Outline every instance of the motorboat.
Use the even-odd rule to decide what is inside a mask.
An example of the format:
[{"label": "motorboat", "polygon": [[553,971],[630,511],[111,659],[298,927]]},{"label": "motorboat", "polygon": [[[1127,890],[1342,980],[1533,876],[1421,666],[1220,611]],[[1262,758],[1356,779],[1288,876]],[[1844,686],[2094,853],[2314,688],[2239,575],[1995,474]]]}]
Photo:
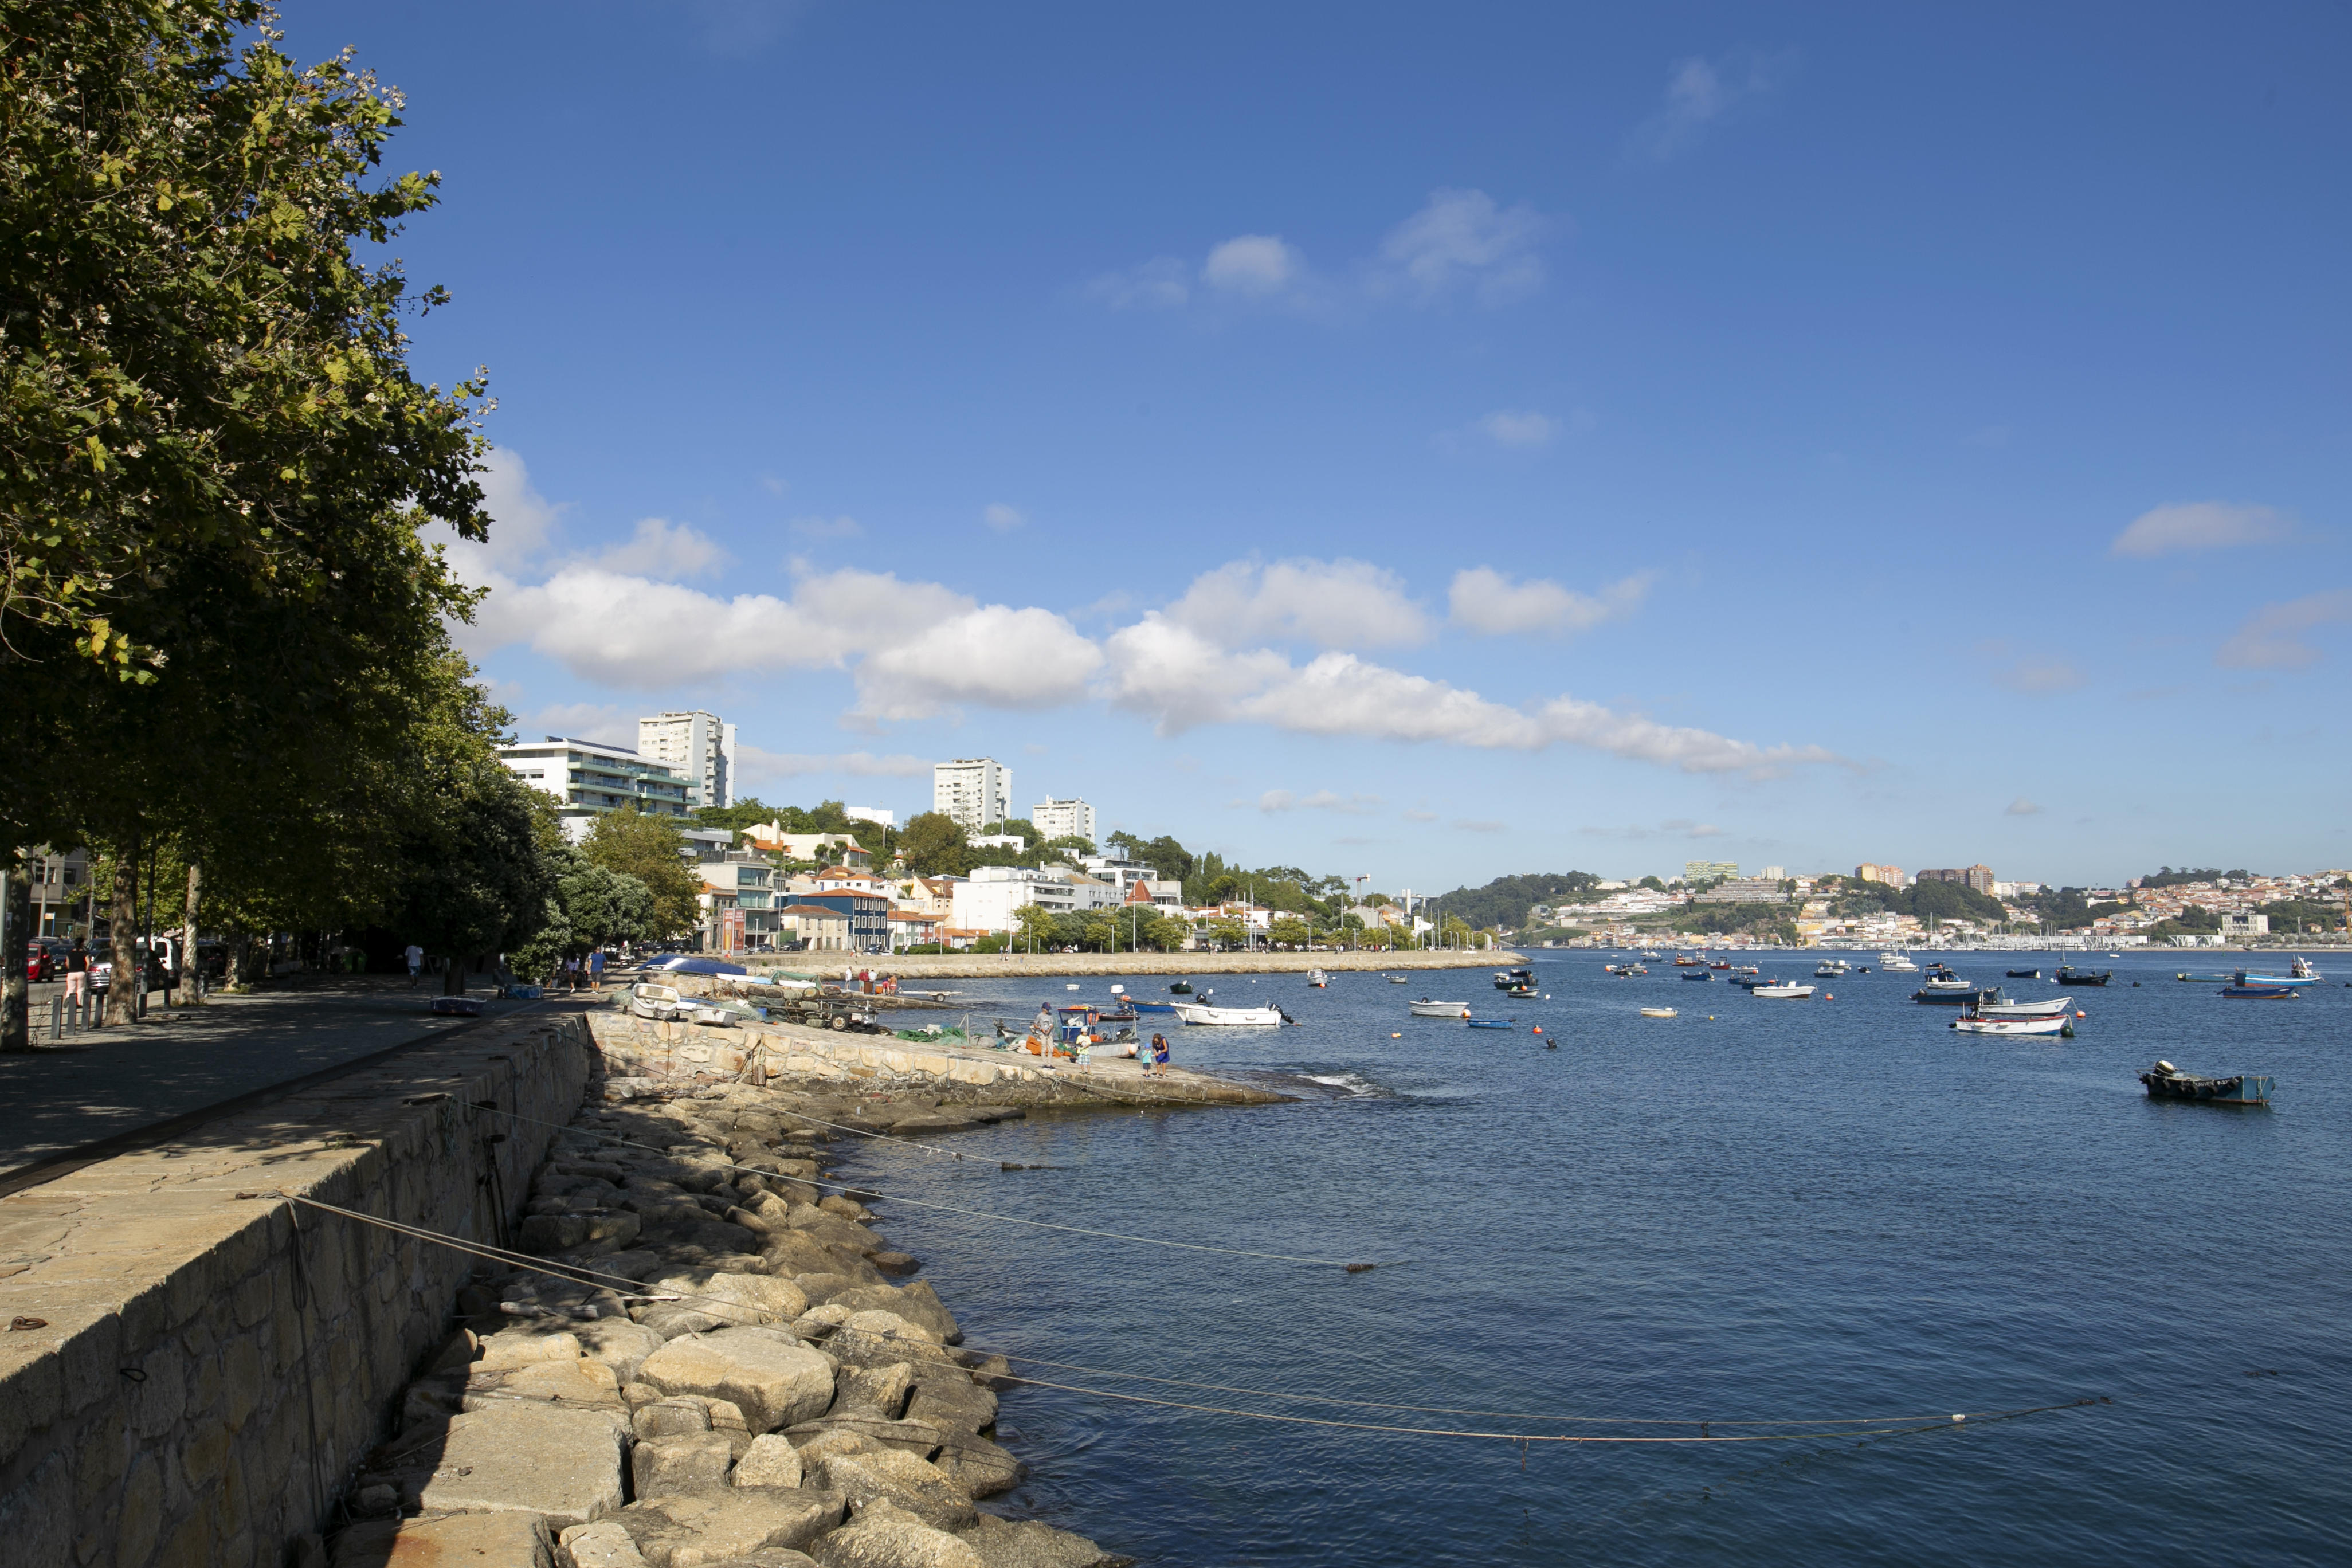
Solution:
[{"label": "motorboat", "polygon": [[1917,973],[1919,966],[1905,953],[1893,952],[1883,952],[1878,955],[1877,965],[1881,972],[1907,973]]},{"label": "motorboat", "polygon": [[2291,962],[2290,977],[2301,983],[2315,983],[2320,981],[2322,977],[2307,957],[2298,955]]},{"label": "motorboat", "polygon": [[1759,973],[1752,973],[1734,974],[1729,981],[1730,984],[1751,992],[1759,987],[1773,983],[1765,979]]},{"label": "motorboat", "polygon": [[1836,978],[1845,976],[1851,969],[1848,962],[1840,959],[1830,958],[1822,960],[1813,973],[1817,978]]},{"label": "motorboat", "polygon": [[1508,1029],[1517,1026],[1512,1020],[1468,1017],[1464,1020],[1469,1028]]},{"label": "motorboat", "polygon": [[1188,1026],[1279,1026],[1287,1020],[1279,1006],[1235,1007],[1192,1004],[1178,1004],[1175,1009],[1177,1016]]},{"label": "motorboat", "polygon": [[1389,984],[1402,985],[1410,983],[1409,977],[1402,975],[1391,975],[1386,977]]},{"label": "motorboat", "polygon": [[1717,960],[1710,963],[1708,966],[1711,970],[1719,971],[1727,971],[1732,967],[1727,961]]},{"label": "motorboat", "polygon": [[1759,966],[1752,964],[1738,966],[1735,973],[1744,975],[1753,976],[1760,973]]},{"label": "motorboat", "polygon": [[1706,961],[1703,956],[1685,953],[1678,953],[1673,961],[1674,965],[1678,967],[1705,966]]},{"label": "motorboat", "polygon": [[1467,1018],[1471,1012],[1466,1003],[1442,1001],[1424,998],[1409,1003],[1409,1010],[1412,1016],[1428,1017]]},{"label": "motorboat", "polygon": [[2049,1035],[2074,1036],[2073,1018],[2063,1016],[2017,1017],[1987,1017],[1970,1008],[1950,1023],[1949,1027],[1958,1031],[1984,1035],[2020,1036]]},{"label": "motorboat", "polygon": [[1638,1010],[1641,1016],[1652,1018],[1671,1018],[1677,1016],[1676,1010],[1671,1007],[1643,1007]]},{"label": "motorboat", "polygon": [[1701,969],[1685,971],[1680,974],[1679,978],[1685,981],[1709,982],[1715,978],[1710,971]]},{"label": "motorboat", "polygon": [[1754,997],[1782,999],[1809,999],[1814,994],[1813,985],[1774,982],[1749,987],[1749,994]]},{"label": "motorboat", "polygon": [[2300,997],[2301,992],[2284,984],[2248,984],[2243,983],[2224,986],[2219,994],[2225,997],[2243,999],[2295,999]]},{"label": "motorboat", "polygon": [[1663,955],[1657,951],[1645,949],[1639,952],[1638,956],[1644,960],[1657,960]]},{"label": "motorboat", "polygon": [[1194,994],[1194,988],[1189,981],[1180,980],[1170,984],[1167,988],[1168,994],[1179,995],[1190,995]]},{"label": "motorboat", "polygon": [[2032,1018],[2067,1016],[2072,1010],[2073,997],[2065,995],[2036,1001],[1988,1001],[1978,1004],[1970,1010],[1976,1015],[1998,1018]]},{"label": "motorboat", "polygon": [[2310,976],[2297,976],[2292,973],[2283,976],[2239,969],[2230,977],[2236,984],[2245,986],[2292,987],[2310,984]]},{"label": "motorboat", "polygon": [[1517,968],[1498,973],[1494,975],[1494,984],[1496,990],[1508,991],[1516,987],[1532,986],[1533,981],[1532,970],[1526,968]]},{"label": "motorboat", "polygon": [[2105,986],[2113,980],[2113,971],[2092,972],[2076,970],[2063,963],[2053,977],[2053,983],[2064,985],[2085,986]]},{"label": "motorboat", "polygon": [[2024,969],[2011,968],[2006,971],[2005,979],[2037,979],[2041,978],[2039,967]]},{"label": "motorboat", "polygon": [[1976,1005],[1987,1002],[1998,1003],[2001,1000],[1999,987],[1979,986],[1958,976],[1948,967],[1937,962],[1929,968],[1919,990],[1914,993],[1911,999],[1916,1003],[1942,1005]]},{"label": "motorboat", "polygon": [[2226,1078],[2206,1078],[2182,1073],[2168,1061],[2159,1060],[2150,1071],[2138,1075],[2149,1098],[2189,1100],[2218,1104],[2248,1106],[2267,1105],[2273,1089],[2273,1079],[2267,1075],[2241,1075]]},{"label": "motorboat", "polygon": [[2234,976],[2225,973],[2199,973],[2189,972],[2177,972],[2176,980],[2181,982],[2217,984],[2231,984]]},{"label": "motorboat", "polygon": [[1328,974],[1318,967],[1309,972],[1307,983],[1311,988],[1328,988],[1330,983]]}]

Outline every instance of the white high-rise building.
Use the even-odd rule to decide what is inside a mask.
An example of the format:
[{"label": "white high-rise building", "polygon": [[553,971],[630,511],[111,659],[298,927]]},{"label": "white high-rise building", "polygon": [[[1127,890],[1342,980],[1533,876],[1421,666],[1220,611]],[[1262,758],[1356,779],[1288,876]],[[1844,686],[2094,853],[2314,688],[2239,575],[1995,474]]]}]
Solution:
[{"label": "white high-rise building", "polygon": [[684,774],[694,785],[694,804],[698,806],[729,806],[735,804],[734,773],[737,727],[709,712],[698,710],[667,712],[639,719],[639,754]]},{"label": "white high-rise building", "polygon": [[1033,806],[1030,820],[1047,840],[1073,837],[1084,839],[1091,844],[1096,842],[1096,811],[1081,798],[1050,799]]},{"label": "white high-rise building", "polygon": [[1009,819],[1012,773],[991,759],[963,759],[935,764],[933,810],[952,818],[971,834]]}]

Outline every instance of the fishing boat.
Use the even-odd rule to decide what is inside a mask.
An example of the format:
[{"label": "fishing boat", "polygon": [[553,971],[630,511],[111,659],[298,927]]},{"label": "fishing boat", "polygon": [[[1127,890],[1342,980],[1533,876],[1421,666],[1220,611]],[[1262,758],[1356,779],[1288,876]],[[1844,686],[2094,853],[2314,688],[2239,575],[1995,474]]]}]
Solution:
[{"label": "fishing boat", "polygon": [[1833,958],[1825,958],[1818,964],[1814,972],[1816,978],[1841,978],[1849,973],[1850,966],[1845,961]]},{"label": "fishing boat", "polygon": [[1948,1026],[1953,1030],[1974,1034],[2011,1036],[2054,1035],[2071,1037],[2074,1035],[2072,1017],[2062,1016],[2016,1017],[1988,1017],[1969,1008]]},{"label": "fishing boat", "polygon": [[1878,955],[1877,965],[1881,972],[1909,973],[1918,973],[1918,965],[1910,959],[1907,954],[1895,952],[1883,952]]},{"label": "fishing boat", "polygon": [[2005,971],[2005,977],[2009,979],[2040,979],[2040,972],[2038,968],[2021,969],[2011,968]]},{"label": "fishing boat", "polygon": [[1409,1003],[1409,1010],[1412,1016],[1428,1017],[1467,1018],[1471,1011],[1466,1003],[1444,1001],[1424,998]]},{"label": "fishing boat", "polygon": [[1328,974],[1318,967],[1310,971],[1306,983],[1312,988],[1328,988],[1330,983]]},{"label": "fishing boat", "polygon": [[1816,988],[1811,985],[1774,982],[1751,987],[1748,993],[1753,996],[1762,998],[1792,999],[1811,999]]},{"label": "fishing boat", "polygon": [[1624,978],[1645,975],[1649,973],[1645,966],[1637,963],[1604,966],[1604,972],[1621,978]]},{"label": "fishing boat", "polygon": [[1753,976],[1760,973],[1759,966],[1751,964],[1738,967],[1736,973],[1740,974]]},{"label": "fishing boat", "polygon": [[1474,1028],[1507,1029],[1515,1027],[1515,1024],[1511,1020],[1468,1017],[1464,1020],[1468,1026]]},{"label": "fishing boat", "polygon": [[2219,994],[2225,997],[2243,999],[2298,999],[2301,992],[2284,984],[2235,984],[2224,986]]},{"label": "fishing boat", "polygon": [[1771,983],[1768,981],[1759,973],[1752,971],[1748,973],[1736,974],[1730,979],[1729,984],[1753,992],[1757,988]]},{"label": "fishing boat", "polygon": [[2179,972],[2176,973],[2176,981],[2185,982],[2216,984],[2231,984],[2233,978],[2231,974],[2224,973],[2199,973],[2189,972]]},{"label": "fishing boat", "polygon": [[1652,1018],[1671,1018],[1677,1016],[1676,1010],[1671,1007],[1643,1007],[1638,1010],[1641,1016]]},{"label": "fishing boat", "polygon": [[2053,983],[2064,985],[2085,986],[2105,986],[2113,980],[2113,971],[2092,972],[2076,970],[2063,963],[2053,977]]},{"label": "fishing boat", "polygon": [[2299,955],[2293,960],[2290,969],[2290,976],[2299,982],[2318,982],[2322,977],[2308,959]]},{"label": "fishing boat", "polygon": [[2310,984],[2311,977],[2307,975],[2299,976],[2292,973],[2284,976],[2239,969],[2230,977],[2236,984],[2251,986],[2291,987]]},{"label": "fishing boat", "polygon": [[1710,963],[1708,966],[1711,970],[1721,971],[1727,971],[1732,967],[1727,961],[1717,960]]},{"label": "fishing boat", "polygon": [[1706,960],[1702,957],[1695,954],[1678,953],[1673,961],[1675,967],[1704,966]]},{"label": "fishing boat", "polygon": [[2000,988],[1976,985],[1961,978],[1938,962],[1930,967],[1920,989],[1914,993],[1911,999],[1916,1003],[1937,1005],[1974,1005],[1984,1002],[2000,1002]]},{"label": "fishing boat", "polygon": [[1178,1004],[1152,1001],[1139,1000],[1132,1001],[1130,1005],[1137,1014],[1173,1014]]},{"label": "fishing boat", "polygon": [[1710,982],[1715,977],[1711,972],[1702,969],[1684,972],[1678,978],[1685,981]]},{"label": "fishing boat", "polygon": [[1391,975],[1386,977],[1389,983],[1392,984],[1406,984],[1410,983],[1408,976],[1399,975]]},{"label": "fishing boat", "polygon": [[1077,1048],[1125,1045],[1129,1048],[1121,1054],[1131,1055],[1137,1039],[1136,1015],[1127,1011],[1123,1018],[1100,1007],[1075,1004],[1056,1009],[1051,1037],[1055,1044]]},{"label": "fishing boat", "polygon": [[2240,1075],[2225,1078],[2208,1078],[2182,1073],[2168,1061],[2159,1060],[2150,1071],[2138,1075],[2149,1098],[2188,1100],[2215,1104],[2245,1106],[2268,1105],[2273,1080],[2267,1075]]},{"label": "fishing boat", "polygon": [[1174,1008],[1177,1015],[1187,1026],[1278,1026],[1289,1020],[1278,1006],[1236,1007],[1193,1004],[1180,1004]]},{"label": "fishing boat", "polygon": [[1169,985],[1167,989],[1170,994],[1180,995],[1190,995],[1194,994],[1194,988],[1189,981],[1181,980]]},{"label": "fishing boat", "polygon": [[1531,985],[1533,981],[1532,971],[1527,968],[1518,968],[1496,973],[1494,977],[1495,987],[1498,990],[1507,991],[1518,986]]},{"label": "fishing boat", "polygon": [[1976,1005],[1970,1011],[1989,1017],[2027,1018],[2062,1016],[2071,1013],[2073,1000],[2071,996],[2063,995],[2058,997],[2029,1002],[2020,1001],[1989,1001]]}]

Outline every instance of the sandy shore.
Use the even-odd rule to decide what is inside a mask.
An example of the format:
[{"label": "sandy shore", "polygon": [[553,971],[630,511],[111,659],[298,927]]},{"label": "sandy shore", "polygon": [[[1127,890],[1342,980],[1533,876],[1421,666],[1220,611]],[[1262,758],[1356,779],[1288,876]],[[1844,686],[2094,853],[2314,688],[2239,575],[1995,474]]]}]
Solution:
[{"label": "sandy shore", "polygon": [[[1302,973],[1318,967],[1332,972],[1391,972],[1503,968],[1525,963],[1523,955],[1506,948],[1483,952],[1382,952],[1370,951],[1311,953],[1260,952],[965,954],[866,956],[814,952],[778,955],[772,963],[751,959],[746,964],[756,973],[771,968],[801,973],[836,974],[851,966],[909,979],[1151,974]],[[841,963],[826,964],[816,961],[838,958]]]}]

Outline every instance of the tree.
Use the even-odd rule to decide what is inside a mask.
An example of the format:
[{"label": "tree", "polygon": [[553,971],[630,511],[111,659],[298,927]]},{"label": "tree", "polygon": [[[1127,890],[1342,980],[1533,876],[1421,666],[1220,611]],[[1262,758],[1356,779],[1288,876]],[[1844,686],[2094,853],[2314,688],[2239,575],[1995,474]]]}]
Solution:
[{"label": "tree", "polygon": [[941,812],[925,812],[909,818],[899,837],[898,848],[911,872],[919,876],[964,875],[970,869],[966,831],[960,823]]},{"label": "tree", "polygon": [[1013,911],[1014,931],[1017,945],[1033,950],[1041,949],[1050,950],[1055,941],[1055,915],[1039,904],[1029,903],[1018,906]]},{"label": "tree", "polygon": [[555,846],[548,858],[555,873],[554,889],[541,930],[509,956],[512,969],[528,979],[545,980],[565,958],[584,954],[596,948],[644,940],[653,932],[655,914],[652,893],[639,879],[590,861],[565,842]]},{"label": "tree", "polygon": [[1311,933],[1306,922],[1294,917],[1274,919],[1269,929],[1269,937],[1273,942],[1293,947],[1303,948],[1309,942]]},{"label": "tree", "polygon": [[1189,922],[1166,915],[1155,915],[1142,921],[1140,933],[1142,940],[1166,952],[1182,950],[1192,936],[1192,929]]},{"label": "tree", "polygon": [[541,837],[545,798],[492,759],[475,762],[458,779],[452,810],[415,826],[400,847],[404,900],[394,913],[394,927],[430,952],[448,959],[444,992],[463,994],[470,960],[520,945],[536,932],[556,891],[554,870]]},{"label": "tree", "polygon": [[653,904],[648,938],[655,941],[675,940],[696,928],[701,883],[682,858],[684,839],[672,818],[642,813],[632,804],[595,818],[580,849],[586,860],[635,878],[647,889]]}]

